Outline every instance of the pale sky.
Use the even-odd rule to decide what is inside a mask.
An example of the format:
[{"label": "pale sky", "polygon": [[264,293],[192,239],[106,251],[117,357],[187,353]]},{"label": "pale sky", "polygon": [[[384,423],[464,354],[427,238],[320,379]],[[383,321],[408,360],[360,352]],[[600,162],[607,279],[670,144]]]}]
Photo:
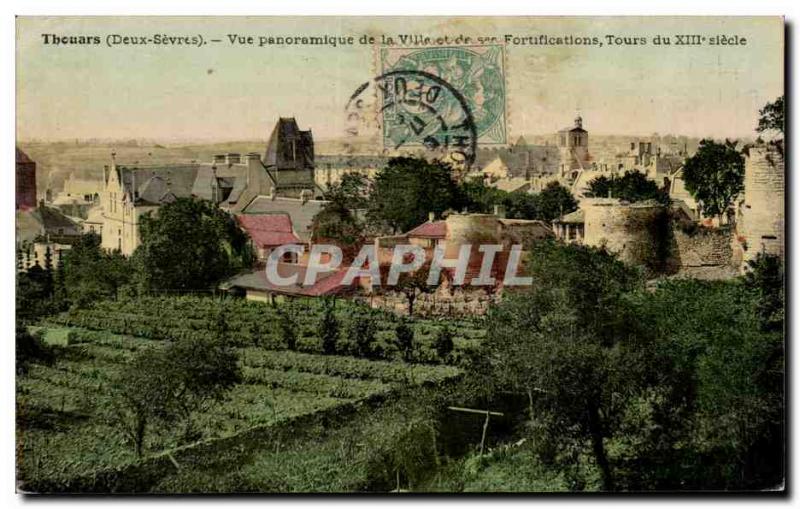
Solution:
[{"label": "pale sky", "polygon": [[[230,46],[225,38],[229,33],[257,36],[326,35],[396,34],[495,36],[579,35],[604,39],[606,35],[652,37],[662,34],[736,35],[747,38],[746,46],[654,46],[649,39],[646,46],[505,46],[509,140],[523,134],[547,134],[569,125],[579,109],[586,129],[599,134],[684,134],[689,136],[753,137],[759,107],[783,94],[783,22],[782,18],[484,18],[397,18],[277,17],[51,18],[20,17],[17,22],[17,134],[20,139],[123,138],[232,140],[265,138],[279,116],[295,116],[301,128],[312,129],[316,138],[344,137],[345,106],[354,89],[379,74],[375,46],[365,45],[332,48],[319,46],[269,47]],[[106,35],[196,35],[225,41],[200,47],[136,46],[108,48],[105,44]],[[98,35],[104,44],[88,46],[56,46],[43,44],[43,32],[65,36]]]}]

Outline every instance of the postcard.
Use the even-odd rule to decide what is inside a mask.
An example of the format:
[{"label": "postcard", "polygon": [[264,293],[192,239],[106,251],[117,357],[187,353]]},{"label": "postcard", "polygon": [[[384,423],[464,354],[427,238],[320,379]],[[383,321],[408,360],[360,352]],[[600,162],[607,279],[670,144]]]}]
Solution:
[{"label": "postcard", "polygon": [[16,491],[27,494],[542,493],[785,491],[785,23],[779,17],[257,17],[18,16],[16,23]]}]

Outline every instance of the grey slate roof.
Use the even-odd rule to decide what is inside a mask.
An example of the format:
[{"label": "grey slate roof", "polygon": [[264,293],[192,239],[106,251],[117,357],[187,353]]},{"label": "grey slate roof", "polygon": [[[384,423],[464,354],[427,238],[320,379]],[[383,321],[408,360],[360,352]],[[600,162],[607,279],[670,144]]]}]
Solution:
[{"label": "grey slate roof", "polygon": [[173,165],[163,166],[133,167],[118,166],[117,170],[126,192],[131,192],[135,183],[139,198],[143,204],[158,204],[170,201],[177,197],[191,197],[194,184],[200,164],[190,164],[188,165]]},{"label": "grey slate roof", "polygon": [[311,131],[300,131],[295,118],[279,118],[268,140],[264,160],[264,165],[269,168],[284,169],[310,169],[314,167],[314,145]]}]

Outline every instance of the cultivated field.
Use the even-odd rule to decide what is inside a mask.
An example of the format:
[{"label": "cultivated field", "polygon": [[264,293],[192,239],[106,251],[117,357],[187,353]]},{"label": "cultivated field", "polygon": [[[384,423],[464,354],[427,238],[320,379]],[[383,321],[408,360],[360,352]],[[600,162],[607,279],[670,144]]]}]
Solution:
[{"label": "cultivated field", "polygon": [[[435,321],[414,320],[415,342],[413,362],[404,362],[392,341],[397,317],[341,300],[335,304],[341,332],[336,355],[321,355],[316,329],[322,310],[318,301],[302,301],[276,307],[239,300],[198,297],[151,297],[128,301],[97,303],[93,308],[69,312],[49,321],[40,331],[48,343],[59,345],[56,363],[50,366],[33,365],[28,373],[17,377],[18,425],[18,446],[20,477],[27,483],[53,486],[106,469],[116,469],[137,462],[134,450],[114,424],[113,387],[124,364],[145,348],[162,348],[169,339],[201,337],[212,332],[220,310],[226,318],[226,336],[236,345],[244,382],[232,388],[225,401],[195,419],[204,442],[235,435],[254,428],[268,426],[299,416],[334,410],[339,406],[387,396],[400,387],[437,384],[458,375],[460,359],[478,346],[484,333],[478,322],[449,322],[455,333],[455,351],[443,362],[437,358],[431,344],[442,324]],[[350,315],[369,312],[377,325],[376,343],[381,343],[382,359],[355,357],[346,334]],[[151,457],[178,448],[179,430],[159,428],[148,435],[146,454]],[[289,309],[296,318],[298,341],[294,351],[287,350],[278,325],[278,309]]]}]

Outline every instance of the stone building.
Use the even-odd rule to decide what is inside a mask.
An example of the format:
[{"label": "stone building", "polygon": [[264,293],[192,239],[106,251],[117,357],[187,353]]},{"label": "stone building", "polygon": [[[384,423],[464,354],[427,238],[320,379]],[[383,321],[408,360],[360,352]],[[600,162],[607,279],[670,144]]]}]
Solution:
[{"label": "stone building", "polygon": [[578,115],[574,121],[574,126],[565,128],[558,132],[558,146],[560,154],[560,175],[565,178],[574,179],[578,170],[586,169],[590,168],[591,160],[589,153],[589,133],[583,128],[582,117]]},{"label": "stone building", "polygon": [[62,213],[59,209],[46,206],[42,200],[39,206],[31,209],[21,209],[16,211],[16,250],[17,266],[19,270],[26,270],[35,265],[45,266],[45,255],[49,249],[53,266],[57,264],[63,252],[71,248],[72,244],[78,240],[83,232],[80,223]]},{"label": "stone building", "polygon": [[761,252],[784,257],[785,215],[785,161],[783,143],[763,143],[750,147],[745,159],[745,172],[743,196],[737,207],[736,232],[737,246],[737,255],[741,256],[741,265],[744,270],[748,261],[753,259]]},{"label": "stone building", "polygon": [[103,189],[102,181],[86,179],[76,177],[74,173],[70,173],[64,184],[62,191],[56,194],[52,200],[52,205],[60,207],[68,205],[92,205],[99,201],[99,196]]},{"label": "stone building", "polygon": [[132,254],[140,243],[140,225],[142,216],[158,210],[160,206],[174,201],[178,198],[191,196],[191,191],[197,172],[197,165],[139,166],[118,166],[112,153],[112,163],[105,173],[105,187],[100,197],[100,204],[103,211],[102,238],[101,246],[108,250],[116,250],[127,256]]},{"label": "stone building", "polygon": [[15,158],[16,167],[15,182],[15,209],[32,209],[36,207],[37,203],[36,170],[36,163],[30,157],[17,147]]},{"label": "stone building", "polygon": [[[143,215],[156,212],[159,207],[178,198],[195,197],[212,201],[224,210],[234,213],[264,213],[260,205],[266,200],[284,199],[278,212],[286,212],[292,216],[312,197],[321,193],[314,179],[314,146],[311,131],[301,131],[294,118],[280,118],[271,132],[263,158],[257,152],[244,155],[234,153],[218,155],[209,163],[197,163],[162,165],[118,165],[112,153],[112,165],[104,170],[104,186],[100,196],[102,212],[102,247],[109,250],[118,250],[125,255],[132,254],[140,242],[139,226]],[[301,214],[304,230],[306,214]]]},{"label": "stone building", "polygon": [[557,239],[565,242],[581,244],[585,235],[584,231],[585,223],[585,210],[579,209],[563,216],[553,221],[553,230]]}]

